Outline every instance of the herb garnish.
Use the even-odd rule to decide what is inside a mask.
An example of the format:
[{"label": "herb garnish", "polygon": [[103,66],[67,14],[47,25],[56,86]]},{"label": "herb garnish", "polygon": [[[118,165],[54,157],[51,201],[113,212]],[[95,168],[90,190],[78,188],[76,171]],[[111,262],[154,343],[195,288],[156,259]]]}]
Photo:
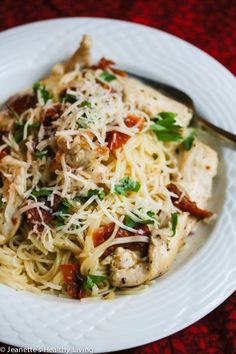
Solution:
[{"label": "herb garnish", "polygon": [[67,93],[64,98],[64,102],[67,103],[67,102],[72,104],[76,102],[77,101],[77,97],[75,95],[68,93]]},{"label": "herb garnish", "polygon": [[43,197],[47,197],[51,195],[52,194],[52,190],[50,189],[42,189],[36,190],[38,189],[33,189],[31,193],[31,195],[37,198]]},{"label": "herb garnish", "polygon": [[190,150],[192,148],[193,142],[197,134],[196,131],[196,129],[192,129],[190,133],[182,142],[183,145],[186,150]]},{"label": "herb garnish", "polygon": [[99,188],[101,189],[97,189],[91,190],[93,189],[88,190],[87,195],[79,195],[75,196],[73,200],[76,201],[81,202],[85,202],[90,199],[93,195],[97,195],[100,200],[103,200],[105,197],[105,193],[103,189],[104,188]]},{"label": "herb garnish", "polygon": [[64,216],[69,213],[69,210],[73,208],[73,206],[69,201],[67,198],[62,198],[58,206],[57,211],[53,214],[54,218],[53,222],[53,226],[58,227],[65,225],[65,220]]},{"label": "herb garnish", "polygon": [[[141,224],[154,224],[154,221],[156,220],[146,219],[141,219],[137,221],[134,221],[130,216],[126,215],[124,220],[124,224],[129,227],[133,228]],[[148,211],[147,214],[150,218],[153,218],[155,214],[154,212],[150,211]],[[134,215],[138,217],[138,216],[134,214]]]},{"label": "herb garnish", "polygon": [[19,143],[23,140],[24,130],[24,123],[22,123],[18,121],[17,121],[15,122],[14,122],[12,130],[14,139],[17,143]]},{"label": "herb garnish", "polygon": [[160,112],[154,119],[155,123],[154,124],[150,126],[150,128],[156,135],[159,140],[164,141],[179,141],[183,138],[181,134],[182,128],[181,126],[176,124],[176,114],[172,112]]},{"label": "herb garnish", "polygon": [[45,85],[40,84],[42,83],[37,82],[33,84],[33,90],[36,95],[39,91],[39,93],[45,104],[46,104],[48,100],[52,98],[52,96],[50,92],[46,89]]},{"label": "herb garnish", "polygon": [[138,192],[141,186],[142,185],[138,182],[133,180],[128,176],[126,176],[119,181],[120,183],[115,185],[114,189],[116,194],[120,195],[127,196],[127,193],[125,192]]},{"label": "herb garnish", "polygon": [[[23,139],[24,134],[24,130],[25,122],[21,122],[18,120],[14,122],[12,129],[13,136],[15,141],[19,144]],[[35,129],[39,127],[39,124],[37,123],[32,123],[34,124],[28,125],[28,129],[31,130]]]},{"label": "herb garnish", "polygon": [[109,73],[108,71],[104,70],[100,75],[101,78],[105,81],[110,82],[118,78],[114,75]]},{"label": "herb garnish", "polygon": [[86,101],[81,102],[79,106],[80,107],[85,107],[92,108],[92,106],[91,102],[84,100]]},{"label": "herb garnish", "polygon": [[43,150],[39,151],[41,150],[36,150],[34,154],[37,158],[41,159],[48,154],[48,151],[47,150]]},{"label": "herb garnish", "polygon": [[86,281],[84,283],[84,288],[86,289],[90,289],[90,290],[92,289],[94,285],[101,283],[107,279],[105,276],[97,275],[95,275],[89,274],[87,277]]},{"label": "herb garnish", "polygon": [[172,229],[172,233],[171,237],[175,236],[178,222],[178,213],[174,212],[176,213],[172,213],[171,215]]},{"label": "herb garnish", "polygon": [[105,193],[103,189],[97,189],[91,190],[91,188],[88,192],[87,197],[88,199],[92,197],[93,195],[97,195],[100,200],[103,200],[105,197]]}]

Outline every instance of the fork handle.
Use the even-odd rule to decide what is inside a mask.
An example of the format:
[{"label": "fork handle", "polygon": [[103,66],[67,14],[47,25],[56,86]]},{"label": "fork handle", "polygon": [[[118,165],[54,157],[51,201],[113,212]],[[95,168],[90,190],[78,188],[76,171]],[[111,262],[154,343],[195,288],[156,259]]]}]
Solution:
[{"label": "fork handle", "polygon": [[201,117],[197,115],[196,120],[197,125],[199,125],[205,128],[212,133],[216,133],[214,134],[216,135],[227,142],[229,142],[235,144],[236,144],[236,135],[221,128],[220,128],[212,123]]}]

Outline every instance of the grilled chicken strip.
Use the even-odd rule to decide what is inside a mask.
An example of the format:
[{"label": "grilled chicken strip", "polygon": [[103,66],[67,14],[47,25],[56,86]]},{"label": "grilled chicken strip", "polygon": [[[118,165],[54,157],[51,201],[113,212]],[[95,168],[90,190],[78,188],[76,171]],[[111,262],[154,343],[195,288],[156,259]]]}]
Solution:
[{"label": "grilled chicken strip", "polygon": [[[110,268],[111,284],[117,287],[127,287],[139,285],[146,281],[151,280],[165,273],[171,266],[177,254],[183,245],[187,237],[193,228],[197,220],[187,212],[182,212],[178,218],[178,223],[175,236],[171,237],[151,237],[148,253],[148,260],[143,262],[141,258],[136,253],[126,249],[119,247],[114,253]],[[188,194],[190,198],[203,208],[206,207],[207,202],[211,194],[213,178],[216,174],[218,161],[216,152],[201,142],[197,141],[190,151],[184,152],[180,155],[179,161],[182,178],[178,181]]]}]

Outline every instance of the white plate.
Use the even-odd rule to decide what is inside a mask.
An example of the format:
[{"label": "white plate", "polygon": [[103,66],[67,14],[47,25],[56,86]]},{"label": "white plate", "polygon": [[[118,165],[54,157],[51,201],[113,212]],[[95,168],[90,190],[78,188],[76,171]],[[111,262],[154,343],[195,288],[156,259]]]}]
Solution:
[{"label": "white plate", "polygon": [[[189,239],[187,247],[181,252],[176,263],[170,272],[159,279],[147,292],[133,296],[126,296],[110,301],[97,300],[83,303],[76,301],[47,296],[39,296],[16,291],[5,286],[0,285],[0,341],[26,347],[63,347],[67,349],[91,348],[98,352],[107,352],[139,345],[165,337],[191,324],[208,313],[221,303],[234,291],[236,283],[236,209],[235,196],[236,156],[235,151],[219,146],[219,141],[212,139],[220,153],[219,175],[216,179],[212,207],[220,214],[217,222],[211,227],[204,226],[199,229],[197,234]],[[200,113],[222,127],[235,132],[236,92],[236,83],[234,78],[223,66],[201,51],[189,44],[173,36],[148,27],[121,21],[85,18],[72,18],[39,22],[0,33],[0,100],[3,100],[18,90],[30,85],[44,74],[52,64],[69,56],[77,46],[83,33],[92,34],[94,59],[104,56],[115,60],[120,67],[141,73],[162,80],[182,89],[192,96]]]}]

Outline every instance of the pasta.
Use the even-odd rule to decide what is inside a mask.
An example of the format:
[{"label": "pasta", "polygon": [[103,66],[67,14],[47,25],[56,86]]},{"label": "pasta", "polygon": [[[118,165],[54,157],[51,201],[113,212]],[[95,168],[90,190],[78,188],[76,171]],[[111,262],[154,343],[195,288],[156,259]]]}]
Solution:
[{"label": "pasta", "polygon": [[70,59],[53,67],[49,76],[37,83],[31,88],[12,97],[1,107],[0,114],[1,139],[0,144],[1,201],[0,206],[0,282],[19,290],[26,290],[39,293],[44,292],[76,298],[95,297],[113,298],[115,294],[133,293],[146,288],[148,283],[168,270],[197,221],[211,217],[212,213],[206,210],[207,202],[211,195],[212,181],[217,169],[217,155],[211,148],[198,141],[193,130],[188,127],[193,114],[183,105],[133,79],[114,67],[114,63],[103,58],[95,65],[91,65],[90,58],[91,39],[85,35],[81,42],[80,47]]}]

